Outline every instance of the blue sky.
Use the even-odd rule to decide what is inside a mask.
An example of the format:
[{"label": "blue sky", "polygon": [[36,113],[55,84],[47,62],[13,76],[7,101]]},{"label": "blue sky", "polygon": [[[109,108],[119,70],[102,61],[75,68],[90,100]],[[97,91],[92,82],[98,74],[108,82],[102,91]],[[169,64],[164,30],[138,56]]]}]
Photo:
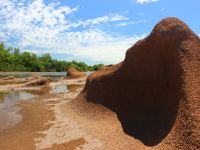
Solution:
[{"label": "blue sky", "polygon": [[54,58],[62,60],[71,60],[84,61],[89,64],[103,63],[107,64],[116,63],[123,60],[125,55],[126,50],[138,40],[143,38],[150,33],[155,24],[162,19],[169,16],[175,16],[186,22],[195,33],[199,35],[200,33],[200,8],[200,0],[116,0],[0,0],[0,41],[4,41],[7,45],[22,48],[20,50],[34,52],[41,56],[44,53],[50,53]]}]

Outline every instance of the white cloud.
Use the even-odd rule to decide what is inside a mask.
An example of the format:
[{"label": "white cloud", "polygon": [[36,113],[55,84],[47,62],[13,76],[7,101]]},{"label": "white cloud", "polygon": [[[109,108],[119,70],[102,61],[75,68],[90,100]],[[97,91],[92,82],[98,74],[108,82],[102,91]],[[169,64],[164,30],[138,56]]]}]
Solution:
[{"label": "white cloud", "polygon": [[142,5],[142,4],[146,3],[157,2],[159,0],[135,0],[136,2]]},{"label": "white cloud", "polygon": [[[89,45],[83,46],[76,50],[75,51],[74,49],[72,54],[76,57],[81,57],[90,58],[95,61],[98,61],[108,63],[117,63],[123,60],[125,56],[126,50],[134,44],[139,40],[145,37],[145,34],[144,34],[140,36],[128,37],[121,37],[117,38],[111,37],[103,37],[106,39],[103,39],[103,40]],[[68,52],[70,52],[69,50]]]},{"label": "white cloud", "polygon": [[118,27],[124,27],[129,25],[133,25],[141,23],[144,23],[148,21],[146,20],[140,20],[136,21],[132,21],[126,22],[122,22],[118,24],[115,25]]},{"label": "white cloud", "polygon": [[28,38],[21,43],[23,45],[36,45],[36,47],[33,47],[33,51],[37,53],[43,53],[47,52],[43,49],[47,49],[49,53],[55,53],[54,49],[56,49],[56,53],[61,54],[67,54],[72,56],[75,58],[84,58],[89,59],[93,61],[98,61],[106,63],[116,63],[122,61],[124,58],[126,50],[139,40],[145,37],[145,34],[141,35],[142,36],[124,37],[116,37],[108,34],[99,30],[87,30],[89,31],[79,32],[68,32],[64,33],[55,39],[49,39],[43,40],[45,39],[39,39],[41,40],[30,38],[29,40]]},{"label": "white cloud", "polygon": [[99,17],[92,19],[85,20],[81,20],[77,22],[75,22],[69,23],[66,27],[65,25],[65,29],[75,28],[80,26],[84,26],[83,27],[96,25],[108,22],[113,22],[120,21],[129,20],[129,19],[121,15],[117,14],[110,14],[110,15]]},{"label": "white cloud", "polygon": [[[79,6],[72,8],[68,6],[61,6],[59,2],[57,3],[53,3],[45,4],[43,0],[34,0],[30,1],[20,0],[0,0],[0,41],[8,42],[12,41],[13,46],[19,47],[23,50],[29,50],[33,51],[37,53],[50,53],[65,54],[70,55],[74,57],[78,57],[91,59],[95,61],[99,61],[111,63],[116,63],[122,60],[125,54],[126,49],[130,47],[133,44],[139,39],[144,37],[143,35],[139,36],[131,37],[125,37],[118,35],[113,35],[113,33],[108,33],[97,28],[96,29],[96,25],[108,23],[113,22],[118,26],[125,26],[129,24],[133,24],[140,23],[140,21],[132,22],[128,18],[118,14],[111,14],[94,18],[93,19],[81,20],[74,21],[70,19],[70,15],[79,10]],[[82,27],[83,29],[79,31],[77,27]],[[75,29],[77,30],[70,30]]]}]

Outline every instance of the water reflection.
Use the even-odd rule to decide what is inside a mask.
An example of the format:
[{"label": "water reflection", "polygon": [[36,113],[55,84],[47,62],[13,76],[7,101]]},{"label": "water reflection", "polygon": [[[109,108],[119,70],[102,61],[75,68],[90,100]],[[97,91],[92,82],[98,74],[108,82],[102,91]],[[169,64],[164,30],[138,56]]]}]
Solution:
[{"label": "water reflection", "polygon": [[50,77],[64,77],[66,76],[66,72],[0,72],[0,77],[14,76],[17,77],[21,78],[30,76],[34,74],[41,76]]},{"label": "water reflection", "polygon": [[29,77],[34,74],[35,75],[41,76],[44,77],[48,77],[50,81],[57,81],[66,76],[66,72],[0,72],[0,78],[11,76],[13,76],[19,78],[24,78]]},{"label": "water reflection", "polygon": [[[13,76],[19,78],[23,78],[28,77],[34,74],[35,74],[39,76],[47,77],[51,80],[49,81],[57,81],[64,77],[66,77],[67,72],[0,72],[0,78],[6,77],[9,76]],[[88,72],[85,72],[87,76],[91,74],[92,72],[90,71],[86,71]]]},{"label": "water reflection", "polygon": [[7,128],[12,127],[16,124],[22,120],[22,116],[18,114],[20,108],[16,106],[17,101],[24,100],[28,100],[32,99],[36,97],[37,96],[26,92],[22,92],[22,91],[20,92],[14,92],[4,93],[0,93],[0,129],[4,129]]},{"label": "water reflection", "polygon": [[58,85],[56,86],[49,91],[50,94],[55,94],[64,93],[68,92],[67,85]]},{"label": "water reflection", "polygon": [[37,97],[45,95],[52,94],[64,93],[68,92],[67,86],[65,85],[58,85],[53,88],[54,89],[49,89],[45,88],[41,90],[23,91],[18,91],[4,92],[0,92],[0,130],[3,129],[9,128],[14,126],[22,120],[22,116],[18,113],[20,111],[20,107],[15,104],[18,102],[24,100],[33,100]]}]

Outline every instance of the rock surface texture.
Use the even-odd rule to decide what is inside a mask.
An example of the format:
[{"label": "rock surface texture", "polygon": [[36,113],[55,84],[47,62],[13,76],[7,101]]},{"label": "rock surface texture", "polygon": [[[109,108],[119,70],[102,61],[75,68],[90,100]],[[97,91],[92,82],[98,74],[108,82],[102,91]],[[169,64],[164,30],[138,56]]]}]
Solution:
[{"label": "rock surface texture", "polygon": [[193,150],[200,149],[200,39],[187,25],[178,19],[171,17],[163,20],[158,23],[150,34],[144,39],[139,41],[133,46],[127,50],[125,60],[121,63],[95,72],[88,77],[85,87],[82,93],[85,95],[87,101],[103,105],[116,113],[124,131],[127,134],[142,141],[147,147],[151,146],[155,146],[155,149],[182,149]]}]

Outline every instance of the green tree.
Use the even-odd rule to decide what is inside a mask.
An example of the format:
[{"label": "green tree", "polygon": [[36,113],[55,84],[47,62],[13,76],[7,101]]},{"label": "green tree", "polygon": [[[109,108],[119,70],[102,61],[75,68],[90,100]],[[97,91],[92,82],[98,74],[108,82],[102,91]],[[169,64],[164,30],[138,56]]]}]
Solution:
[{"label": "green tree", "polygon": [[59,61],[52,58],[50,54],[44,54],[41,56],[40,57],[33,53],[29,52],[20,52],[20,49],[16,48],[10,47],[7,48],[3,42],[0,42],[0,71],[58,71],[56,72],[66,71],[66,69],[70,67],[74,67],[80,71],[89,71],[98,70],[102,65],[103,64],[99,64],[92,66],[90,66],[83,62],[78,62],[73,60],[72,62],[64,61]]}]

